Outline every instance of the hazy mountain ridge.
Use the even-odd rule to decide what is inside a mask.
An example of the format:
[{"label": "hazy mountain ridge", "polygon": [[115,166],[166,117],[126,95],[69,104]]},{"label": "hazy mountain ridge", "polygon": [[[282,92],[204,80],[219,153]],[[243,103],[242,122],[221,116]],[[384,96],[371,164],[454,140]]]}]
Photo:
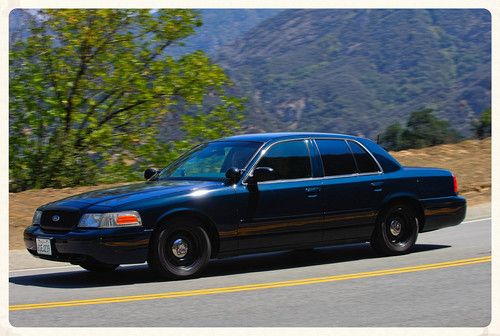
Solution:
[{"label": "hazy mountain ridge", "polygon": [[471,119],[491,104],[491,35],[490,14],[485,10],[285,10],[251,30],[234,43],[225,46],[215,59],[225,67],[236,84],[238,92],[249,97],[247,128],[252,131],[289,130],[329,131],[360,134],[373,137],[395,120],[404,123],[411,111],[424,107],[430,107],[464,133],[469,132]]},{"label": "hazy mountain ridge", "polygon": [[[240,95],[248,97],[246,131],[301,130],[351,133],[374,137],[392,122],[398,121],[404,124],[412,111],[424,107],[434,108],[439,116],[448,120],[465,135],[470,131],[470,120],[491,104],[491,17],[487,10],[358,10],[200,9],[204,24],[197,29],[197,34],[183,40],[184,46],[171,46],[169,53],[178,55],[196,50],[204,50],[225,68],[236,85],[235,91]],[[28,11],[13,11],[10,15],[10,41],[27,36],[27,20],[34,18]],[[164,128],[172,136],[177,137],[170,131],[178,128],[179,116],[172,114]]]},{"label": "hazy mountain ridge", "polygon": [[274,16],[283,10],[279,9],[199,9],[198,11],[202,17],[203,25],[197,28],[195,35],[190,36],[183,40],[184,46],[171,48],[169,52],[176,54],[189,53],[198,50],[202,50],[210,55],[214,54],[219,49],[236,39],[262,22],[267,19]]}]

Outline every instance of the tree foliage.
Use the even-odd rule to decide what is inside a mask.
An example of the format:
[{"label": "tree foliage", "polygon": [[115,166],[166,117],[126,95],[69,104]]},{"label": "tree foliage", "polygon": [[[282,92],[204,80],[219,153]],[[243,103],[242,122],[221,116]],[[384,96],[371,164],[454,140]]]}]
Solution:
[{"label": "tree foliage", "polygon": [[478,120],[475,120],[472,124],[472,126],[475,136],[480,139],[486,138],[491,136],[491,107],[486,109],[481,113],[481,114]]},{"label": "tree foliage", "polygon": [[395,123],[388,126],[386,130],[381,134],[379,142],[387,149],[393,150],[397,150],[402,149],[403,145],[403,137],[404,129],[399,123]]},{"label": "tree foliage", "polygon": [[455,142],[460,139],[460,134],[450,126],[448,122],[435,116],[432,109],[422,109],[411,113],[405,128],[398,123],[392,124],[381,134],[380,142],[387,150],[401,150],[411,148],[420,148],[447,143]]},{"label": "tree foliage", "polygon": [[[175,59],[167,55],[168,47],[177,45],[203,23],[198,14],[192,10],[170,9],[153,11],[149,10],[102,9],[90,10],[73,9],[55,10],[50,9],[37,12],[28,36],[10,46],[10,183],[11,191],[37,187],[59,187],[135,178],[137,169],[150,165],[163,165],[179,151],[197,141],[219,137],[236,131],[241,118],[242,100],[226,94],[226,89],[231,83],[221,67],[213,63],[203,52],[197,51]],[[158,125],[166,114],[175,110],[187,111],[182,128],[188,137],[175,145],[158,142]]]}]

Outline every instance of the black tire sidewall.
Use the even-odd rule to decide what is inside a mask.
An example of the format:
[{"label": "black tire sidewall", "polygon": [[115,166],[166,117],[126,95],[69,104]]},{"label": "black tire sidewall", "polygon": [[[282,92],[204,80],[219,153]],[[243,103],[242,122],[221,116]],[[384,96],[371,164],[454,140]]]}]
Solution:
[{"label": "black tire sidewall", "polygon": [[[209,237],[203,228],[195,222],[196,223],[191,223],[185,220],[175,221],[175,222],[163,225],[158,232],[154,240],[152,260],[152,266],[161,276],[169,278],[186,278],[198,275],[205,267],[208,263],[211,253],[211,246]],[[194,236],[197,241],[199,252],[194,262],[188,266],[180,266],[172,264],[168,259],[166,252],[166,245],[172,235],[179,231],[183,231],[188,232]]]},{"label": "black tire sidewall", "polygon": [[[378,224],[374,239],[375,241],[376,249],[386,254],[403,254],[409,252],[414,246],[418,236],[419,226],[418,220],[415,211],[412,207],[405,204],[395,204],[385,211]],[[408,239],[401,245],[396,245],[391,242],[387,234],[387,230],[390,219],[395,216],[404,217],[407,227],[404,229],[410,230]]]}]

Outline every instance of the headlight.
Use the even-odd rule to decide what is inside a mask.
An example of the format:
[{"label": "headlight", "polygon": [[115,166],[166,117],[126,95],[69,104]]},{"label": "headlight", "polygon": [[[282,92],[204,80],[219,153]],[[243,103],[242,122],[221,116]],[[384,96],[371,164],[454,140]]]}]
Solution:
[{"label": "headlight", "polygon": [[107,213],[90,213],[84,214],[81,218],[77,227],[92,228],[111,228],[115,227],[136,226],[141,226],[142,222],[139,213],[136,211],[123,211],[125,212]]},{"label": "headlight", "polygon": [[42,211],[36,210],[33,216],[32,223],[32,225],[40,225],[41,221]]}]

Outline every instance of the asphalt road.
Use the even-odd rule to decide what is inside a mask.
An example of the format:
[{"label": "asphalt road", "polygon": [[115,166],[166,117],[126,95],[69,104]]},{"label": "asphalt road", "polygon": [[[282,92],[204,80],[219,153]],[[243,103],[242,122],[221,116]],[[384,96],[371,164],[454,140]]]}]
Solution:
[{"label": "asphalt road", "polygon": [[240,327],[281,326],[361,327],[365,326],[458,327],[483,327],[489,325],[491,317],[491,219],[480,219],[463,223],[458,226],[420,235],[414,253],[396,257],[376,257],[367,243],[311,250],[261,254],[213,261],[202,278],[182,281],[158,281],[145,265],[126,266],[106,275],[95,275],[72,266],[54,268],[15,270],[10,272],[10,323],[16,327],[55,326],[137,326],[177,327],[194,326],[236,326]]}]

